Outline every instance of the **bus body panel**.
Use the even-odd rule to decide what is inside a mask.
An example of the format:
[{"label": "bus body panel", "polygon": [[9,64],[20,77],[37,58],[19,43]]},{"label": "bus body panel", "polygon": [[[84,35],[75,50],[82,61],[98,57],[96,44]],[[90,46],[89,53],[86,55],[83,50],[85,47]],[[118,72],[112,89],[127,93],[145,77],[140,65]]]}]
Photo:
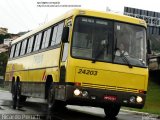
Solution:
[{"label": "bus body panel", "polygon": [[44,52],[39,53],[34,55],[26,56],[25,59],[23,57],[21,58],[10,61],[8,61],[8,65],[7,67],[5,80],[8,81],[12,80],[12,77],[16,77],[14,78],[20,77],[20,80],[26,82],[24,81],[31,82],[45,82],[47,74],[48,75],[53,75],[54,81],[57,82],[59,81],[58,76],[59,57],[60,55],[60,48],[56,49],[54,49]]},{"label": "bus body panel", "polygon": [[89,60],[85,60],[73,59],[71,58],[69,62],[69,66],[72,66],[67,69],[67,71],[68,71],[66,80],[68,80],[65,82],[78,82],[82,84],[82,86],[84,86],[88,84],[88,87],[107,89],[122,91],[127,91],[131,92],[131,91],[135,92],[139,92],[138,90],[148,91],[146,86],[148,78],[147,77],[148,72],[147,69],[148,68],[138,68],[136,67],[130,68],[127,66],[108,63],[102,62],[91,63],[93,62]]}]

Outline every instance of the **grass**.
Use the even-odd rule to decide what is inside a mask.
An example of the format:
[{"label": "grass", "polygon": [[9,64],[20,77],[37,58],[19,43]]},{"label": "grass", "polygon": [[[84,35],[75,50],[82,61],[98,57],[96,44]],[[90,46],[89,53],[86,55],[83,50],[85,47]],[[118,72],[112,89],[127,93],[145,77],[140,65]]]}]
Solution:
[{"label": "grass", "polygon": [[[147,94],[147,96],[144,108],[142,109],[129,108],[125,108],[125,109],[134,110],[142,112],[146,112],[148,113],[160,115],[160,85],[150,80],[149,83]],[[159,82],[160,84],[160,81]]]}]

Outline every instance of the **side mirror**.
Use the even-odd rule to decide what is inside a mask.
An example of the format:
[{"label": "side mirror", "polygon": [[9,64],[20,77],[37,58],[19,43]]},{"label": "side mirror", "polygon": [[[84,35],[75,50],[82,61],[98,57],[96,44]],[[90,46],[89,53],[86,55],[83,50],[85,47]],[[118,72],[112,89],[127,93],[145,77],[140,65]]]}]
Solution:
[{"label": "side mirror", "polygon": [[64,27],[63,30],[62,34],[62,38],[61,38],[63,43],[67,43],[68,41],[69,31],[69,27]]}]

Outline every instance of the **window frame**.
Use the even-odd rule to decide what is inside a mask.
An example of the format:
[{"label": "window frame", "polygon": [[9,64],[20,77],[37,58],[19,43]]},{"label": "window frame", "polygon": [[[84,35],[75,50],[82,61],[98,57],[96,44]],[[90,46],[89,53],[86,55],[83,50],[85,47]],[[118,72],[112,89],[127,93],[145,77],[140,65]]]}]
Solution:
[{"label": "window frame", "polygon": [[[79,17],[84,17],[89,18],[87,17],[92,18],[100,19],[104,20],[102,19],[107,20],[112,20],[113,22],[113,31],[115,34],[114,26],[116,21],[117,22],[118,22],[132,25],[137,26],[143,27],[146,31],[147,28],[145,26],[138,24],[131,23],[123,21],[121,21],[113,19],[102,18],[89,16],[79,15],[78,15],[74,18],[73,27],[73,33],[75,29],[75,22],[78,16]],[[92,59],[85,59],[87,58],[73,56],[72,53],[73,39],[74,34],[72,34],[71,38],[71,42],[70,53],[71,57],[77,59],[90,60]],[[128,65],[126,64],[115,63],[114,60],[114,55],[115,57],[114,52],[113,50],[112,53],[113,57],[112,55],[112,61],[111,62],[106,62],[108,63],[118,64],[123,65]],[[113,42],[112,46],[113,44],[112,49],[114,50],[115,49],[116,39],[115,41],[116,38],[114,34],[113,38]],[[138,66],[134,65],[134,67],[146,68],[148,66],[140,66],[136,65]],[[105,62],[107,61],[99,61],[98,59],[98,62]],[[147,39],[146,40],[147,42]]]},{"label": "window frame", "polygon": [[[112,31],[113,33],[112,34],[114,33],[114,27],[113,29],[114,24],[114,20],[102,18],[89,16],[77,15],[75,18],[73,25],[73,28],[71,41],[70,54],[72,58],[80,59],[94,61],[95,60],[94,56],[93,58],[89,58],[85,57],[87,58],[79,56],[74,56],[72,52],[73,48],[74,33],[76,24],[76,19],[80,17],[88,18],[93,19],[96,21],[97,20],[102,20],[103,21],[104,20],[112,22]],[[96,61],[101,62],[105,62],[112,63],[113,61],[113,54],[111,57],[111,60],[106,61],[108,60],[101,60],[99,59]],[[111,46],[110,46],[113,52],[113,50],[113,43],[114,45],[113,40],[111,44],[112,44]],[[96,27],[96,25],[92,26],[95,27]],[[112,36],[113,38],[114,40],[114,37]]]},{"label": "window frame", "polygon": [[18,42],[16,45],[16,47],[14,57],[18,57],[20,55],[21,47],[21,42]]},{"label": "window frame", "polygon": [[[65,21],[62,21],[56,24],[56,25],[55,24],[52,31],[52,37],[51,38],[50,46],[54,46],[57,45],[61,43],[61,37],[62,37],[63,29],[65,25]],[[61,30],[60,28],[62,28]],[[62,25],[62,26],[61,26]],[[59,33],[60,32],[60,33]],[[59,35],[58,34],[59,34]],[[58,38],[57,38],[58,37]]]},{"label": "window frame", "polygon": [[27,47],[28,43],[27,45],[28,41],[28,39],[24,39],[22,42],[20,55],[21,56],[26,54],[26,50],[28,46]]},{"label": "window frame", "polygon": [[[33,49],[35,38],[34,34],[33,36],[29,37],[28,41],[27,52],[26,53],[28,54],[32,52],[33,50]],[[31,42],[30,43],[30,41],[31,41]]]},{"label": "window frame", "polygon": [[35,43],[34,46],[33,51],[38,51],[41,47],[42,40],[43,34],[43,32],[39,32],[39,33],[35,35],[35,41],[34,39]]},{"label": "window frame", "polygon": [[10,53],[10,57],[8,58],[14,58],[15,51],[16,45],[15,43],[14,45],[12,45]]},{"label": "window frame", "polygon": [[[53,27],[52,29],[53,26],[48,28],[44,31],[43,32],[43,37],[41,45],[41,48],[39,49],[44,49],[49,47],[51,38],[52,31]],[[46,44],[47,44],[47,45],[46,46]]]}]

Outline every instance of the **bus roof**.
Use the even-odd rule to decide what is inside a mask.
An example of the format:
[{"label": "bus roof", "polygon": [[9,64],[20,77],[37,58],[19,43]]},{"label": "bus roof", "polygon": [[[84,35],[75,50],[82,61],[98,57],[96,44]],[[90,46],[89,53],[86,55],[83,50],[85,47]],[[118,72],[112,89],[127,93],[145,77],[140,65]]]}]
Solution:
[{"label": "bus roof", "polygon": [[51,26],[56,23],[61,21],[72,16],[80,15],[87,16],[91,16],[100,18],[104,18],[114,20],[130,23],[140,25],[145,27],[147,26],[145,21],[141,19],[136,18],[124,15],[118,13],[110,12],[105,12],[92,10],[80,9],[74,9],[70,11],[69,11],[57,18],[52,20],[49,22],[45,24],[40,26],[36,29],[31,31],[32,32],[29,32],[13,41],[12,40],[12,44],[13,44],[35,34]]}]

